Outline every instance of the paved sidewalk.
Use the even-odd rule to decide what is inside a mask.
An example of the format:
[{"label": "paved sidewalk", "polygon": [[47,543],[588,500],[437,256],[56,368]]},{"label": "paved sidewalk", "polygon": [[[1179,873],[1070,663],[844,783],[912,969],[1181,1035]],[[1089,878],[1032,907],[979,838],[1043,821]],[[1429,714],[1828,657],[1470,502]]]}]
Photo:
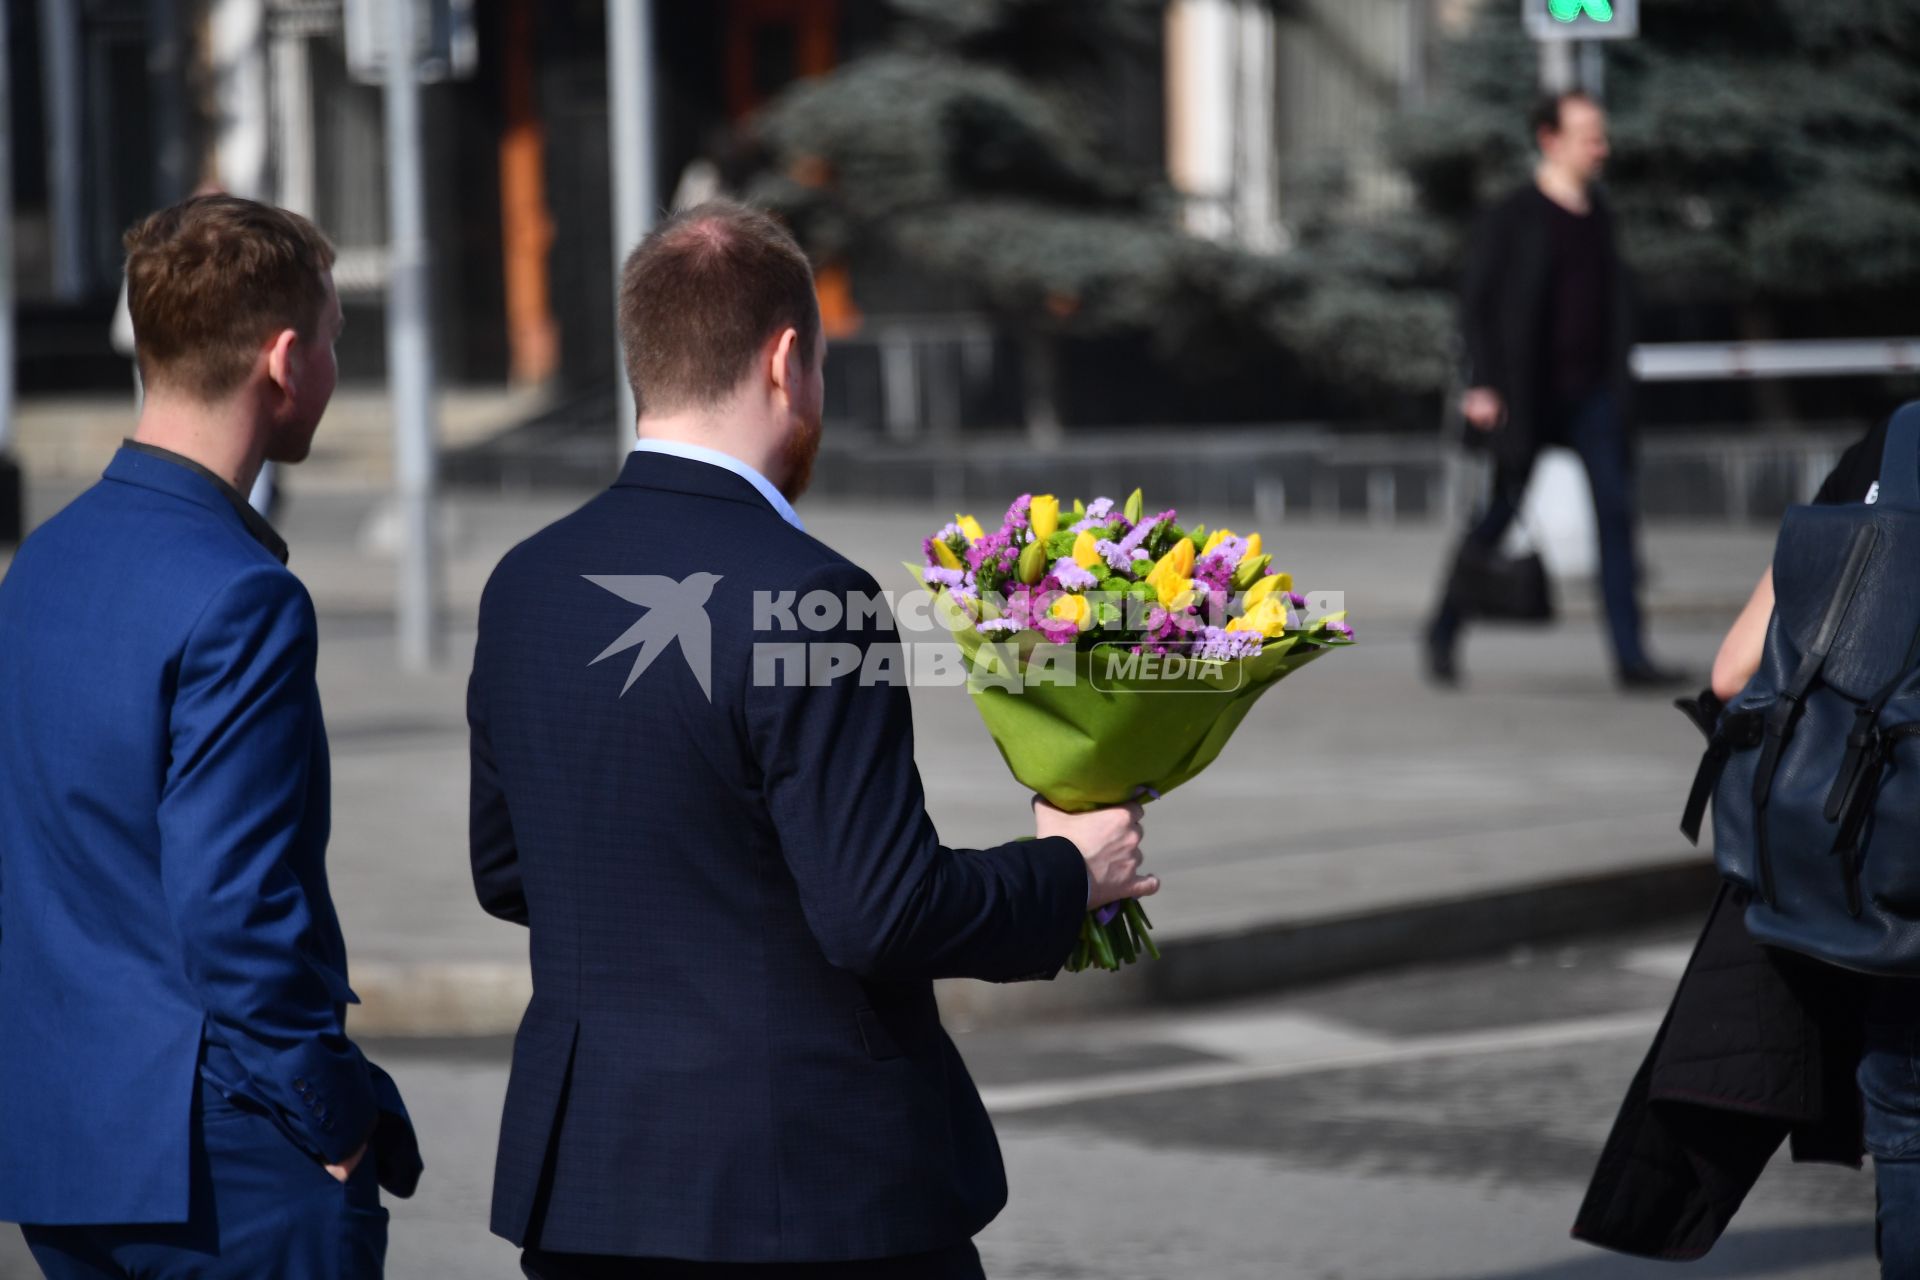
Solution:
[{"label": "paved sidewalk", "polygon": [[[1586,586],[1568,590],[1566,620],[1552,629],[1475,633],[1464,652],[1470,691],[1442,694],[1419,680],[1413,638],[1448,539],[1439,528],[1292,524],[1266,530],[1268,545],[1305,590],[1344,589],[1361,644],[1316,663],[1264,700],[1211,771],[1150,808],[1147,849],[1167,888],[1150,904],[1168,959],[1116,977],[1094,974],[1014,988],[949,983],[942,998],[956,1022],[982,1022],[1151,1001],[1191,1000],[1491,948],[1703,908],[1712,881],[1704,857],[1685,848],[1674,823],[1699,750],[1698,736],[1662,698],[1623,698],[1614,692]],[[527,994],[524,933],[481,914],[467,882],[464,684],[478,590],[505,549],[574,504],[566,497],[459,499],[448,513],[450,639],[445,667],[426,677],[404,677],[394,665],[391,562],[373,500],[328,488],[303,491],[296,473],[283,526],[322,615],[321,675],[333,745],[336,800],[331,875],[353,954],[357,1031],[390,1034],[492,1034],[514,1027]],[[1768,532],[1667,527],[1646,536],[1655,651],[1700,672],[1771,551]],[[1026,795],[1010,778],[961,690],[915,689],[918,759],[935,819],[948,844],[989,844],[1030,830]],[[810,529],[894,586],[939,512],[802,504]],[[32,513],[44,517],[72,488],[47,484],[32,490]],[[1248,526],[1243,513],[1200,511],[1210,525]]]}]

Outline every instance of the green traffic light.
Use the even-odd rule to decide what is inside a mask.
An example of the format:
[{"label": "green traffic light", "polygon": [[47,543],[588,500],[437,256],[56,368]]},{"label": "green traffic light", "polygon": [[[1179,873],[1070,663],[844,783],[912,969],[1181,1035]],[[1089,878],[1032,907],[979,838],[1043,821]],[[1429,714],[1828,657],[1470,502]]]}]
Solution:
[{"label": "green traffic light", "polygon": [[1570,23],[1579,19],[1583,13],[1594,22],[1607,23],[1613,21],[1614,13],[1610,0],[1548,0],[1548,10],[1553,18],[1564,23]]}]

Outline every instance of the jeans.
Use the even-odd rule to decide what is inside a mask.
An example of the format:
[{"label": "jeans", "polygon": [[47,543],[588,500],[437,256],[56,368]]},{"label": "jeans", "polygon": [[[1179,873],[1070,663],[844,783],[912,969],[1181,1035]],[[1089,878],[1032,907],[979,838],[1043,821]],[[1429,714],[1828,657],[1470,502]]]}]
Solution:
[{"label": "jeans", "polygon": [[1867,1002],[1864,1050],[1857,1077],[1864,1101],[1865,1144],[1874,1159],[1878,1197],[1878,1232],[1883,1277],[1920,1277],[1920,980],[1877,979]]},{"label": "jeans", "polygon": [[[1543,419],[1542,443],[1567,445],[1578,454],[1587,472],[1594,504],[1599,543],[1601,596],[1616,664],[1621,670],[1648,665],[1643,645],[1634,544],[1634,494],[1623,429],[1612,394],[1600,390]],[[1484,548],[1496,547],[1517,515],[1528,475],[1523,474],[1497,475],[1493,495],[1464,540]],[[1465,622],[1455,601],[1444,598],[1428,635],[1434,648],[1451,651]]]}]

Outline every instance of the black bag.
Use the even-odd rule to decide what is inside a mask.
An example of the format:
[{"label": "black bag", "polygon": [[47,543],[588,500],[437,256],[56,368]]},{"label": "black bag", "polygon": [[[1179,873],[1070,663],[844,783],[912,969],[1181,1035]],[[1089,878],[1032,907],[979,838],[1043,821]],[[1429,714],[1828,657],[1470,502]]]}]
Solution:
[{"label": "black bag", "polygon": [[1776,602],[1759,671],[1719,717],[1683,816],[1682,831],[1696,841],[1708,798],[1713,800],[1716,862],[1723,876],[1754,895],[1745,922],[1754,939],[1853,970],[1892,976],[1920,976],[1920,742],[1920,614],[1920,401],[1895,414],[1883,453],[1877,505],[1795,506],[1784,519],[1773,563]]},{"label": "black bag", "polygon": [[1464,617],[1515,622],[1548,623],[1556,616],[1551,580],[1537,549],[1513,557],[1496,547],[1484,547],[1469,540],[1462,545],[1452,570],[1447,592]]}]

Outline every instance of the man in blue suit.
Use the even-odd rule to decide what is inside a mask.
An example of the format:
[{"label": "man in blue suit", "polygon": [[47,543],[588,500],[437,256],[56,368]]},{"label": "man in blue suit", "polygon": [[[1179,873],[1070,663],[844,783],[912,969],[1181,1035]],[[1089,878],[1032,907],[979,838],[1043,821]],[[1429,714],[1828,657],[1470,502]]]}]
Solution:
[{"label": "man in blue suit", "polygon": [[906,687],[861,679],[858,668],[899,649],[890,618],[847,607],[878,596],[873,578],[805,533],[789,502],[806,486],[821,427],[824,345],[809,267],[790,235],[761,213],[716,203],[682,213],[634,251],[621,280],[622,338],[639,413],[639,446],[610,490],[508,553],[484,593],[470,694],[473,872],[484,908],[530,928],[534,994],[515,1043],[496,1172],[492,1229],[524,1248],[523,1269],[536,1278],[793,1275],[852,1280],[981,1276],[972,1239],[1005,1204],[1006,1180],[990,1119],[937,1015],[932,978],[1044,978],[1064,964],[1086,909],[1158,889],[1140,873],[1138,806],[1069,815],[1036,803],[1038,839],[981,851],[942,848],[923,805]]},{"label": "man in blue suit", "polygon": [[327,241],[302,217],[247,201],[211,195],[154,214],[127,235],[130,302],[148,395],[135,432],[96,485],[28,538],[0,586],[0,1105],[0,1220],[20,1222],[36,1261],[51,1278],[378,1278],[387,1238],[379,1187],[407,1196],[421,1172],[418,1151],[396,1088],[344,1035],[347,960],[323,865],[329,826],[329,761],[315,677],[316,621],[305,588],[285,567],[286,545],[243,498],[264,460],[301,462],[333,390],[340,315]]}]

